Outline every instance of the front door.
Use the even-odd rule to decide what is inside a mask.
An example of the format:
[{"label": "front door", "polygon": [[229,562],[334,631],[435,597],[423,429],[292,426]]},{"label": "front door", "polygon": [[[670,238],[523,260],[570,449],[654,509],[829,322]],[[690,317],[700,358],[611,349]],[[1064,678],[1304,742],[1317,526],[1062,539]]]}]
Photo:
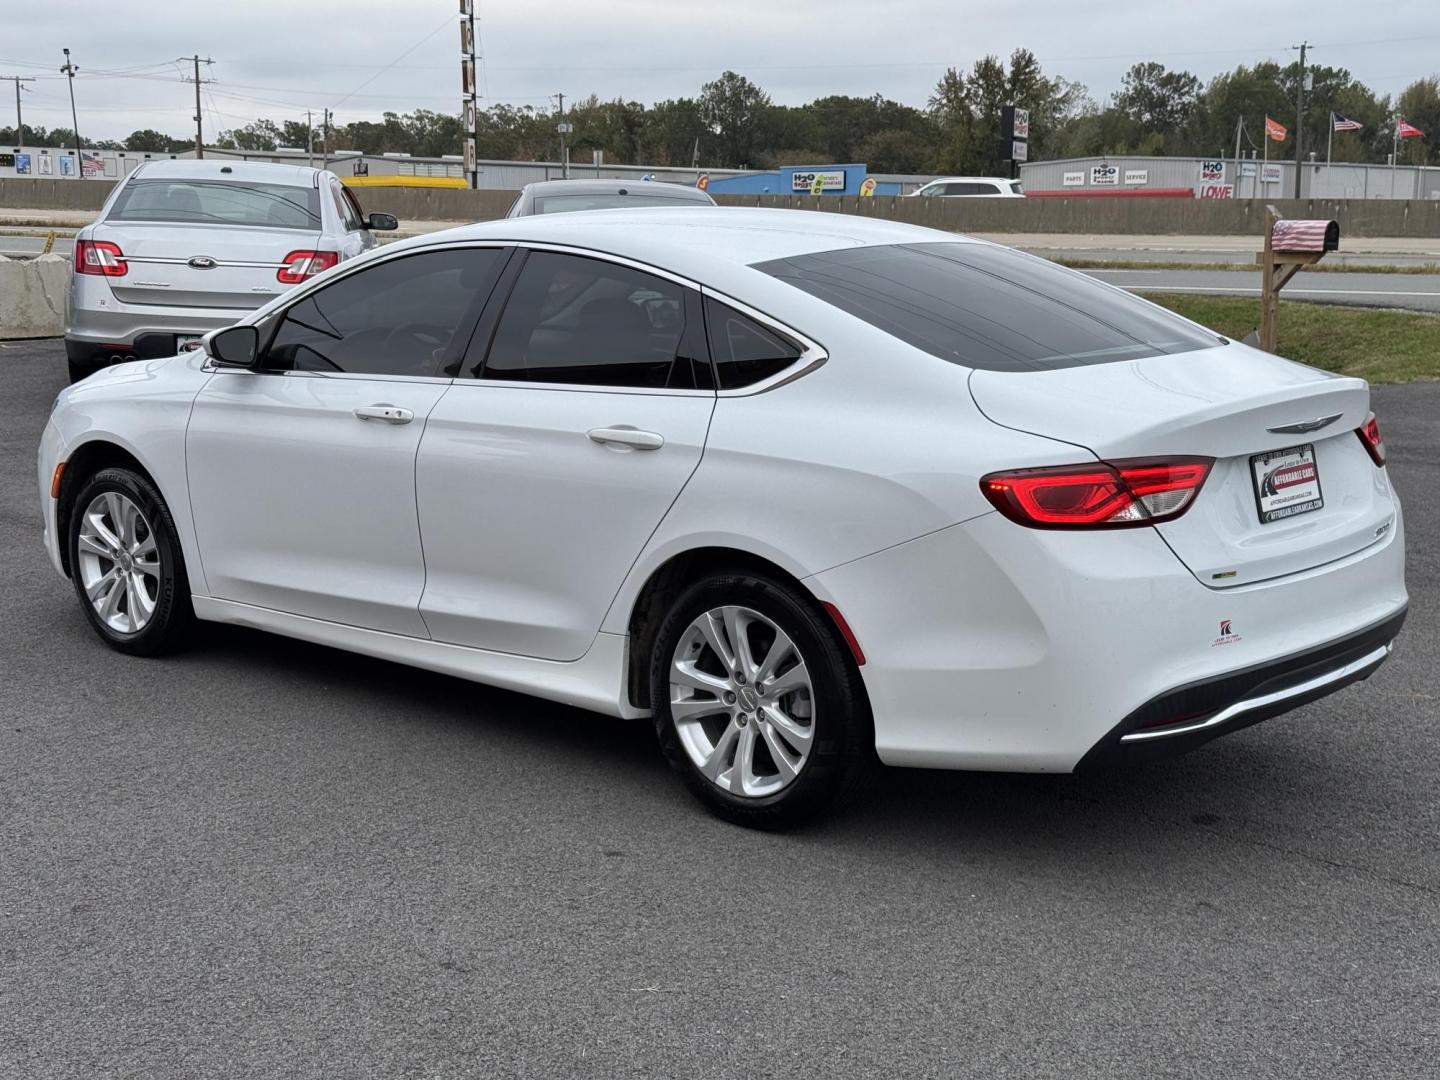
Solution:
[{"label": "front door", "polygon": [[417,495],[428,577],[420,610],[436,640],[554,660],[575,660],[587,651],[628,571],[698,465],[715,402],[697,295],[679,283],[620,264],[557,252],[535,251],[527,254],[484,360],[468,358],[462,375],[430,416],[417,461]]},{"label": "front door", "polygon": [[443,367],[464,349],[505,254],[500,248],[449,248],[375,262],[310,292],[273,318],[280,320],[257,371],[221,368],[196,397],[186,443],[191,503],[206,581],[212,596],[299,615],[411,636],[428,636],[418,608],[425,577],[415,501],[415,456],[427,418],[450,384]]}]

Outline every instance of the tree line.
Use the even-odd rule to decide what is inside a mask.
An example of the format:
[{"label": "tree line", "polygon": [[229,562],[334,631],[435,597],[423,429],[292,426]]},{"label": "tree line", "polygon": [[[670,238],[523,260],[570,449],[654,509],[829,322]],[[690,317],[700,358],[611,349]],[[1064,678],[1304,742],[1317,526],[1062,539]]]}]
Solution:
[{"label": "tree line", "polygon": [[[1009,103],[1030,110],[1029,160],[1109,155],[1231,156],[1239,129],[1241,150],[1260,149],[1267,114],[1291,129],[1285,143],[1271,148],[1271,158],[1292,156],[1299,63],[1242,65],[1204,81],[1192,73],[1146,61],[1127,70],[1119,89],[1101,104],[1080,83],[1044,73],[1035,55],[1021,48],[1008,59],[986,55],[967,70],[948,68],[922,108],[884,98],[832,95],[798,106],[777,105],[757,83],[730,70],[702,86],[698,95],[653,103],[583,97],[566,109],[572,162],[588,163],[596,150],[610,163],[734,168],[864,162],[876,173],[996,174],[1003,170],[999,148],[1000,112]],[[1394,98],[1374,92],[1341,67],[1308,66],[1313,79],[1305,119],[1305,146],[1324,156],[1333,111],[1363,125],[1359,132],[1334,133],[1332,152],[1336,161],[1385,163],[1391,150],[1395,112],[1427,134],[1400,143],[1401,163],[1440,164],[1440,75],[1415,80]],[[279,146],[432,156],[462,153],[465,135],[460,115],[418,109],[321,129],[300,121],[263,119],[218,133],[217,146],[271,151]],[[555,160],[559,152],[556,111],[498,103],[477,114],[477,154],[482,159]],[[86,143],[93,147],[171,153],[190,149],[194,141],[143,128],[122,141]],[[74,145],[71,131],[26,127],[30,145]],[[0,143],[13,143],[14,129],[0,128]]]}]

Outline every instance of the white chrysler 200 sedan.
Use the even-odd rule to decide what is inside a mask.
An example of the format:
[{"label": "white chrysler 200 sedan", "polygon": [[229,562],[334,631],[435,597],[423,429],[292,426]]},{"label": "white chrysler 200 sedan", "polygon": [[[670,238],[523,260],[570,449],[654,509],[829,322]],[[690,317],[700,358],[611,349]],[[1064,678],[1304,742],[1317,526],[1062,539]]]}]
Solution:
[{"label": "white chrysler 200 sedan", "polygon": [[781,827],[819,811],[875,758],[899,766],[1062,772],[1182,750],[1365,679],[1386,658],[1406,612],[1402,518],[1366,386],[1236,344],[1118,289],[1013,250],[930,230],[832,214],[744,209],[602,211],[491,222],[402,242],[329,270],[179,356],[110,367],[59,394],[38,454],[46,546],[100,637],[119,650],[150,656],[185,644],[195,619],[242,624],[626,717],[652,717],[665,756],[692,790],[720,815],[750,826]]}]

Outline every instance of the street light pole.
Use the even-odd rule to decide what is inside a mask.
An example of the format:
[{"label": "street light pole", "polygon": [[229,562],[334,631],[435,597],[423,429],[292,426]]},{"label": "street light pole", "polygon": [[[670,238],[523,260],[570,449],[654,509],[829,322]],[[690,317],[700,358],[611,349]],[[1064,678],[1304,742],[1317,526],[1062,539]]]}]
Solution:
[{"label": "street light pole", "polygon": [[[69,93],[72,112],[72,133],[74,137],[75,149],[78,160],[82,147],[78,131],[78,119],[76,111],[73,84],[74,78],[79,69],[70,59],[70,51],[67,47],[63,49],[67,64],[60,69],[60,73],[68,76]],[[83,165],[77,160],[80,175],[83,176]]]}]

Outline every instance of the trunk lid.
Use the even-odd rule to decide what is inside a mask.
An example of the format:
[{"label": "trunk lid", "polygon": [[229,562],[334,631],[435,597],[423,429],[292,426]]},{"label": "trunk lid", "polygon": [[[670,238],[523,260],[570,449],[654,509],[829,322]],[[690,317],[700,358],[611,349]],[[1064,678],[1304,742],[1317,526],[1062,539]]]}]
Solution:
[{"label": "trunk lid", "polygon": [[92,231],[93,239],[117,244],[129,268],[124,277],[106,278],[116,299],[129,304],[254,310],[289,287],[276,279],[286,254],[299,249],[314,249],[320,246],[320,230],[200,224],[172,224],[127,221],[97,224]]},{"label": "trunk lid", "polygon": [[[982,413],[998,424],[1074,444],[1103,460],[1174,455],[1212,456],[1216,463],[1194,503],[1181,518],[1154,526],[1181,561],[1209,588],[1235,587],[1301,571],[1347,556],[1383,539],[1393,526],[1397,507],[1384,470],[1376,468],[1357,433],[1369,414],[1369,390],[1364,380],[1333,375],[1235,343],[1210,349],[1048,371],[1017,373],[976,370],[970,376],[971,393]],[[1295,508],[1313,503],[1306,492],[1312,474],[1318,477],[1320,507],[1295,513]],[[1252,462],[1258,455],[1312,446],[1308,460],[1299,454]],[[1260,488],[1267,488],[1263,506],[1283,511],[1262,522]],[[1287,490],[1296,494],[1286,510]]]}]

